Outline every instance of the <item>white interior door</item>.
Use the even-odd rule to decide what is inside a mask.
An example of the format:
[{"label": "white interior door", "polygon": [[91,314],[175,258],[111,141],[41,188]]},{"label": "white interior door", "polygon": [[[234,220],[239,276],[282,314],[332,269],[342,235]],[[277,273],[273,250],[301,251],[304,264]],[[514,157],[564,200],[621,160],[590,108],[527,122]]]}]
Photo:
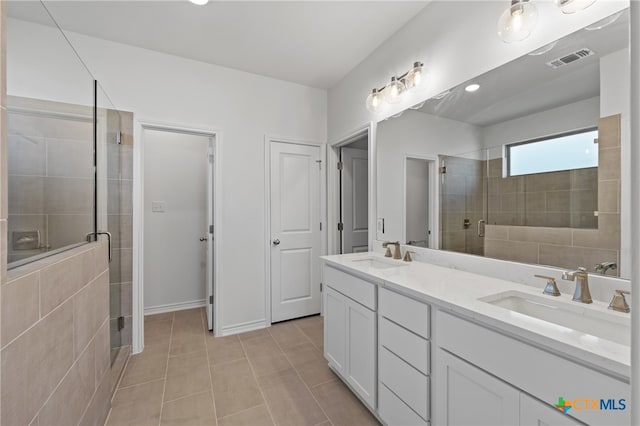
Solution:
[{"label": "white interior door", "polygon": [[144,301],[145,313],[153,313],[205,306],[207,274],[207,247],[209,219],[207,215],[208,169],[210,137],[206,135],[198,135],[169,131],[144,129]]},{"label": "white interior door", "polygon": [[270,163],[271,239],[271,316],[273,322],[319,313],[321,304],[319,259],[321,244],[320,217],[320,147],[316,146],[272,142]]},{"label": "white interior door", "polygon": [[430,164],[429,160],[418,159],[414,158],[407,158],[406,163],[405,223],[406,225],[406,240],[407,244],[422,247],[430,247],[430,221],[429,212],[430,208],[429,204],[430,196],[429,190],[430,186],[429,176],[430,172]]},{"label": "white interior door", "polygon": [[343,228],[342,235],[342,253],[368,252],[368,150],[349,148],[341,148],[341,160],[343,164],[342,175],[342,201],[341,199]]},{"label": "white interior door", "polygon": [[206,255],[206,308],[208,330],[214,330],[213,315],[214,291],[214,240],[215,236],[214,223],[214,193],[215,159],[214,155],[213,138],[209,138],[209,149],[207,177],[207,212],[208,224],[205,230],[207,236]]}]

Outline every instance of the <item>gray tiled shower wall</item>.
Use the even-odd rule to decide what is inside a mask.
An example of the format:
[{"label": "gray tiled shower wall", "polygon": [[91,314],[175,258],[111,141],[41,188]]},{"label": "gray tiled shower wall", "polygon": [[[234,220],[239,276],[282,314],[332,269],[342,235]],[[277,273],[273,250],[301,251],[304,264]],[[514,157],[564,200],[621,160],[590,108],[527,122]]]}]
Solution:
[{"label": "gray tiled shower wall", "polygon": [[[94,178],[93,163],[93,129],[91,120],[62,120],[54,115],[50,117],[9,112],[7,129],[8,157],[8,263],[51,250],[85,241],[86,234],[93,231]],[[107,171],[107,229],[113,235],[113,254],[109,272],[111,313],[112,348],[131,345],[132,241],[133,141],[133,114],[103,109],[108,124],[106,137]],[[13,232],[38,231],[41,239],[39,249],[15,250],[12,244]],[[119,316],[125,316],[125,328],[117,334],[117,320]],[[115,133],[119,131],[123,132],[119,145]]]},{"label": "gray tiled shower wall", "polygon": [[[8,191],[8,262],[87,240],[85,235],[93,230],[93,132],[91,119],[65,120],[51,116],[38,115],[9,111],[7,115]],[[34,231],[40,234],[40,247],[22,248],[13,244],[19,232]]]}]

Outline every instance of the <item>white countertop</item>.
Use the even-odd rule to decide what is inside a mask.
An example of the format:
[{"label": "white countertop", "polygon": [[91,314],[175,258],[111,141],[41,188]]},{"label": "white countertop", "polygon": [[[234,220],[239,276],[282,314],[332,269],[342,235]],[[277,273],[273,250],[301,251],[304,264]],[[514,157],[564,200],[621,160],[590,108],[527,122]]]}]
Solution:
[{"label": "white countertop", "polygon": [[[542,293],[543,287],[538,288],[508,281],[416,261],[409,263],[384,257],[377,253],[370,252],[320,257],[327,263],[340,269],[371,279],[385,287],[414,298],[436,305],[442,310],[456,312],[490,327],[495,328],[576,361],[585,363],[600,370],[627,380],[630,376],[630,347],[579,331],[569,329],[496,306],[478,299],[498,293],[513,290],[538,296]],[[354,260],[373,257],[381,258],[386,262],[397,262],[404,266],[384,269],[374,268],[367,262],[354,262]],[[615,312],[607,309],[608,304],[595,300],[593,304],[579,305],[585,309],[591,309],[629,320],[629,314]],[[571,295],[563,294],[557,298],[571,303]]]}]

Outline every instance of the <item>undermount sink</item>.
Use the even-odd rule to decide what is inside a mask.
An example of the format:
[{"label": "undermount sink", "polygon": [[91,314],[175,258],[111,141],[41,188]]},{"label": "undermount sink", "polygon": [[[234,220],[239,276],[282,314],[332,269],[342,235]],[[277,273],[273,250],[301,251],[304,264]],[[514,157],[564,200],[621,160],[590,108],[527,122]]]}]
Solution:
[{"label": "undermount sink", "polygon": [[621,316],[611,312],[585,308],[578,303],[560,300],[547,296],[539,296],[517,291],[508,291],[478,299],[484,302],[506,309],[518,314],[554,324],[569,331],[574,330],[606,340],[629,346],[631,338],[630,323],[630,318]]},{"label": "undermount sink", "polygon": [[371,267],[377,269],[386,269],[405,266],[407,265],[398,261],[388,260],[384,258],[376,257],[366,257],[364,258],[353,259],[352,262],[360,263],[362,266],[366,266]]}]

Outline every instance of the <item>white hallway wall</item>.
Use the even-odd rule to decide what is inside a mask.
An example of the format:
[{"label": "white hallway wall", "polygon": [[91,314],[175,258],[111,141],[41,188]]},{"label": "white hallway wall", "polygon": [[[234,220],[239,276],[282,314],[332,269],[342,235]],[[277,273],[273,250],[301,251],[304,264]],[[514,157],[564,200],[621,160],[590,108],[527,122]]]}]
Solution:
[{"label": "white hallway wall", "polygon": [[[222,328],[227,328],[265,320],[265,290],[268,282],[265,276],[265,218],[264,171],[265,135],[300,140],[325,142],[327,125],[325,91],[112,42],[71,33],[68,38],[119,109],[135,112],[137,120],[221,130],[222,134],[223,200],[221,209],[223,228],[217,231],[224,243],[221,258],[223,276],[221,280]],[[29,52],[60,51],[59,44],[45,45],[50,40],[56,40],[55,29],[11,19],[8,29],[12,45],[7,66],[14,72],[24,72],[25,78],[19,79],[23,86],[9,86],[9,93],[72,102],[85,99],[86,87],[75,83],[71,76],[67,86],[39,84],[35,93],[30,82],[47,78],[46,70],[56,54],[43,55],[39,63]],[[69,76],[79,75],[70,70]]]},{"label": "white hallway wall", "polygon": [[[528,40],[513,44],[505,44],[496,35],[497,19],[509,3],[504,1],[452,1],[434,0],[428,5],[412,20],[351,71],[345,78],[328,91],[328,132],[329,142],[336,142],[366,123],[390,116],[408,107],[534,50],[629,6],[628,0],[599,1],[580,13],[565,15],[560,12],[553,1],[545,0],[535,1],[539,11],[538,26]],[[365,106],[365,99],[373,87],[380,87],[388,81],[390,76],[405,73],[414,61],[423,61],[429,73],[429,84],[426,90],[419,94],[414,94],[379,116],[369,113]]]}]

